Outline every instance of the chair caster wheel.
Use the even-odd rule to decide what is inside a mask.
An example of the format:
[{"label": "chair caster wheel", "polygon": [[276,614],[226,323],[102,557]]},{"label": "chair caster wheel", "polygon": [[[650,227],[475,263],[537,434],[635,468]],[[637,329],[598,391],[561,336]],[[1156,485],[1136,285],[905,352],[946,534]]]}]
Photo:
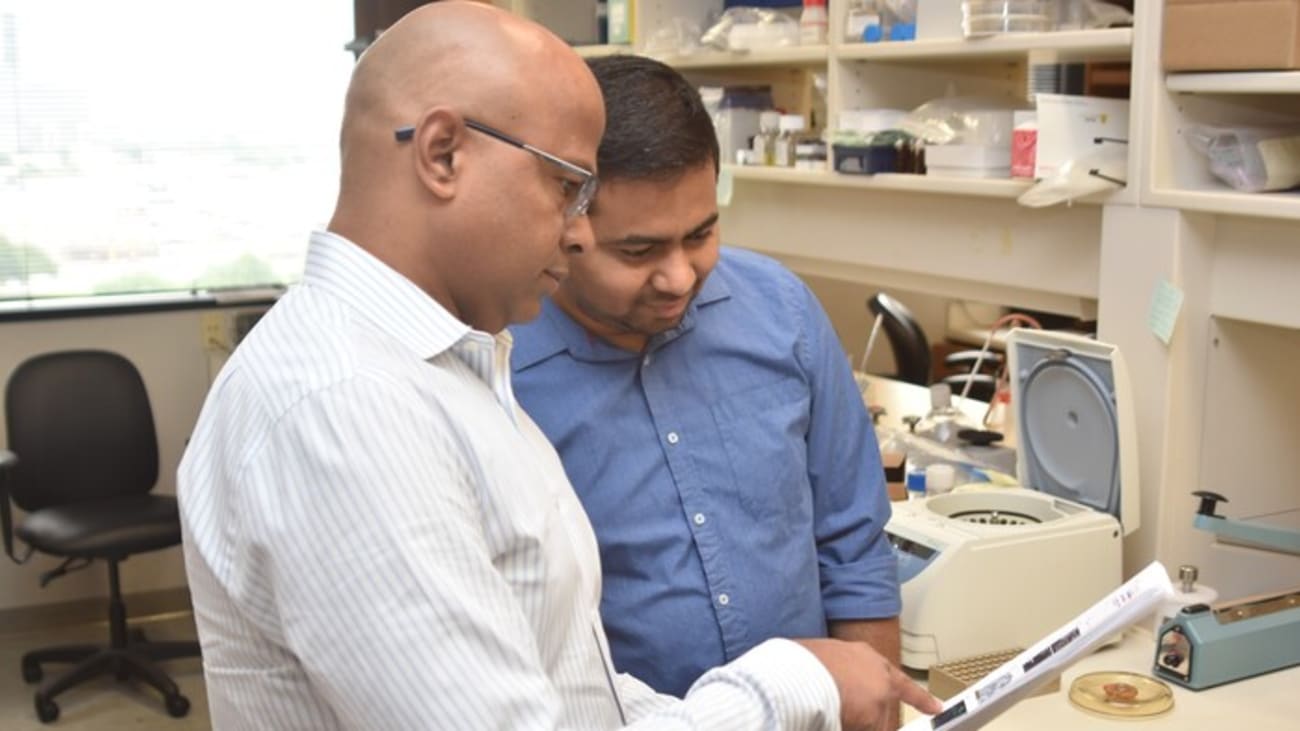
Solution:
[{"label": "chair caster wheel", "polygon": [[172,717],[179,718],[186,716],[190,709],[190,703],[187,698],[179,694],[166,696],[165,703],[167,711]]},{"label": "chair caster wheel", "polygon": [[52,723],[58,718],[60,711],[58,706],[54,701],[44,697],[39,693],[35,695],[35,708],[38,719],[43,723]]},{"label": "chair caster wheel", "polygon": [[38,663],[24,661],[22,664],[22,676],[25,682],[31,684],[37,683],[41,681],[43,677],[42,669]]}]

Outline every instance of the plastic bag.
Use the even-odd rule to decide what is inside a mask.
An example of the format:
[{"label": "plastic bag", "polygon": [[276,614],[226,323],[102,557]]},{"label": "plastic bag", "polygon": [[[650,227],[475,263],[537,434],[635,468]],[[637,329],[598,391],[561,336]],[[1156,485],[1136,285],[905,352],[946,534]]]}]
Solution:
[{"label": "plastic bag", "polygon": [[1097,0],[1060,0],[1057,4],[1056,30],[1100,29],[1119,26],[1133,25],[1133,15],[1129,10],[1114,3]]},{"label": "plastic bag", "polygon": [[1123,186],[1127,165],[1127,145],[1098,145],[1091,153],[1066,162],[1057,169],[1056,174],[1038,182],[1017,199],[1018,204],[1032,208],[1040,208],[1063,202],[1068,203],[1089,195],[1117,190]]},{"label": "plastic bag", "polygon": [[794,46],[800,44],[800,26],[796,19],[783,13],[755,7],[734,7],[725,11],[719,21],[707,30],[700,39],[700,45],[708,48],[725,51]]},{"label": "plastic bag", "polygon": [[1084,20],[1084,28],[1091,29],[1101,29],[1113,27],[1132,25],[1134,20],[1133,14],[1125,8],[1113,3],[1096,0],[1085,0],[1086,12]]},{"label": "plastic bag", "polygon": [[1247,126],[1219,127],[1207,125],[1193,125],[1185,130],[1185,136],[1192,148],[1208,158],[1210,170],[1214,175],[1236,189],[1245,192],[1260,192],[1284,190],[1300,186],[1300,126],[1256,127]]},{"label": "plastic bag", "polygon": [[646,56],[690,55],[699,50],[700,26],[687,18],[675,17],[659,25],[646,41],[642,50]]}]

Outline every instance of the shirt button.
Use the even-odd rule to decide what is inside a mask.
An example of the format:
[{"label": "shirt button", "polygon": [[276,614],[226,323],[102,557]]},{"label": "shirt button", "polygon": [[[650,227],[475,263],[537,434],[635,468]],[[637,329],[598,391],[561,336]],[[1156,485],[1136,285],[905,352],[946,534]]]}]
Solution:
[{"label": "shirt button", "polygon": [[730,600],[729,594],[723,593],[718,595],[717,600],[719,604],[725,606],[729,604]]},{"label": "shirt button", "polygon": [[693,520],[696,525],[702,525],[707,521],[706,516],[702,513],[697,513],[693,516]]},{"label": "shirt button", "polygon": [[651,363],[651,356],[647,354],[643,359],[643,367],[648,367]]},{"label": "shirt button", "polygon": [[668,443],[674,445],[679,442],[679,435],[675,432],[669,432],[666,436]]}]

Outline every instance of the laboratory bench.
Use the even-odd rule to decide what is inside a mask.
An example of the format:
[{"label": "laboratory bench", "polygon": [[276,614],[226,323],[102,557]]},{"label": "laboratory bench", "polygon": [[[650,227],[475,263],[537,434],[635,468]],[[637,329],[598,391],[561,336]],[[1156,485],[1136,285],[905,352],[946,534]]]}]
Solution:
[{"label": "laboratory bench", "polygon": [[[1164,714],[1140,720],[1108,719],[1077,708],[1069,700],[1069,688],[1074,679],[1086,673],[1105,671],[1125,671],[1153,677],[1154,638],[1146,628],[1139,626],[1127,631],[1120,643],[1099,650],[1067,668],[1061,677],[1060,690],[1024,699],[984,726],[991,731],[1093,730],[1110,726],[1157,731],[1171,730],[1188,731],[1235,729],[1254,731],[1294,730],[1300,726],[1300,666],[1195,692],[1166,681],[1173,692],[1174,706]],[[906,707],[903,721],[914,719],[917,712]]]}]

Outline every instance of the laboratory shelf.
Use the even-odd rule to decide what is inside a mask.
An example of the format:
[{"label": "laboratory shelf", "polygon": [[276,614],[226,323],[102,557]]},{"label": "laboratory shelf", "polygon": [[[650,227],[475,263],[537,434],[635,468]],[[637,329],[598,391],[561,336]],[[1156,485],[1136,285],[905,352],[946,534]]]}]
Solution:
[{"label": "laboratory shelf", "polygon": [[609,44],[607,45],[585,45],[573,46],[573,50],[581,57],[586,58],[591,58],[634,53],[634,49],[631,45],[623,44]]},{"label": "laboratory shelf", "polygon": [[831,47],[832,57],[843,60],[884,61],[945,61],[958,58],[1019,59],[1031,51],[1055,51],[1058,62],[1116,60],[1129,60],[1134,34],[1131,28],[1114,29],[1028,33],[1012,33],[973,39],[939,39],[875,43],[837,44]]},{"label": "laboratory shelf", "polygon": [[1247,216],[1265,218],[1300,220],[1300,192],[1264,193],[1248,193],[1235,191],[1223,186],[1208,187],[1201,189],[1155,188],[1144,197],[1144,205],[1173,208],[1235,216]]},{"label": "laboratory shelf", "polygon": [[[828,48],[825,44],[758,50],[720,51],[705,51],[689,54],[656,55],[652,57],[680,70],[722,69],[762,67],[808,67],[825,66],[828,58]],[[591,46],[575,46],[574,50],[583,58],[591,58],[623,54],[639,53],[631,45],[595,45]]]},{"label": "laboratory shelf", "polygon": [[679,70],[720,69],[774,66],[787,67],[806,67],[825,66],[828,58],[828,48],[825,44],[758,50],[726,51],[710,51],[681,55],[655,56],[659,60]]},{"label": "laboratory shelf", "polygon": [[888,191],[943,194],[1015,199],[1032,185],[1031,181],[992,179],[979,179],[888,173],[869,175],[844,174],[828,171],[812,171],[772,167],[727,165],[723,167],[732,175],[733,180]]},{"label": "laboratory shelf", "polygon": [[1300,71],[1271,71],[1263,72],[1172,73],[1166,76],[1166,86],[1169,91],[1184,93],[1242,94],[1291,94],[1300,93]]}]

